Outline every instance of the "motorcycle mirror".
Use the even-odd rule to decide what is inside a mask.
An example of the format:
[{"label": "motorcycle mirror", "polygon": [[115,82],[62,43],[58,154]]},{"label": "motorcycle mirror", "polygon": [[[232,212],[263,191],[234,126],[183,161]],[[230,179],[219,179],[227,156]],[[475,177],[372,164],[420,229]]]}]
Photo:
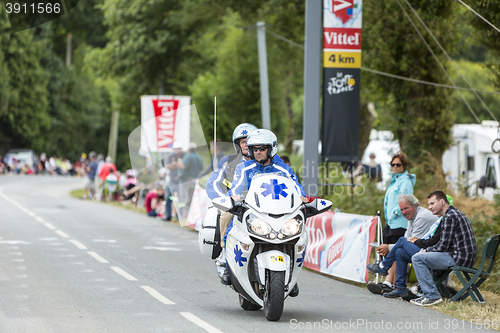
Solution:
[{"label": "motorcycle mirror", "polygon": [[233,207],[234,201],[229,197],[219,197],[212,200],[213,205],[218,209],[222,211],[228,211]]},{"label": "motorcycle mirror", "polygon": [[324,199],[319,198],[321,199],[315,199],[311,202],[304,205],[302,209],[305,217],[306,219],[313,216],[323,213],[329,210],[333,204],[331,201]]}]

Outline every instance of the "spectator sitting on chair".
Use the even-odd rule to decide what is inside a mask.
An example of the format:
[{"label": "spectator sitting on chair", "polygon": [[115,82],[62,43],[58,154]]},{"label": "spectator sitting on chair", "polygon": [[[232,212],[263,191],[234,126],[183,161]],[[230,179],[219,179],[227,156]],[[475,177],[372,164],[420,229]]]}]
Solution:
[{"label": "spectator sitting on chair", "polygon": [[165,207],[160,204],[160,197],[163,197],[164,193],[164,190],[161,184],[157,184],[154,189],[150,191],[146,194],[145,201],[145,206],[147,215],[151,217],[163,217],[164,215]]},{"label": "spectator sitting on chair", "polygon": [[429,208],[434,214],[443,216],[441,223],[442,232],[439,241],[434,245],[424,249],[412,257],[413,266],[419,283],[422,290],[423,296],[417,299],[411,300],[411,303],[421,306],[428,306],[436,304],[442,301],[441,297],[433,279],[433,270],[444,270],[456,265],[472,268],[475,262],[477,251],[477,246],[475,237],[469,221],[465,215],[449,203],[444,191],[437,190],[427,195]]},{"label": "spectator sitting on chair", "polygon": [[[385,256],[384,260],[378,264],[370,264],[366,267],[372,272],[387,276],[390,268],[396,261],[396,274],[395,289],[391,290],[386,282],[379,284],[370,284],[366,287],[372,292],[378,294],[382,294],[388,298],[406,297],[410,294],[407,289],[406,279],[407,275],[407,264],[411,262],[412,255],[418,252],[423,248],[436,244],[440,236],[439,219],[428,210],[419,206],[418,199],[412,195],[400,195],[398,199],[401,211],[408,221],[408,226],[404,237],[402,237],[394,244],[383,244],[376,250]],[[385,252],[390,249],[388,253]]]}]

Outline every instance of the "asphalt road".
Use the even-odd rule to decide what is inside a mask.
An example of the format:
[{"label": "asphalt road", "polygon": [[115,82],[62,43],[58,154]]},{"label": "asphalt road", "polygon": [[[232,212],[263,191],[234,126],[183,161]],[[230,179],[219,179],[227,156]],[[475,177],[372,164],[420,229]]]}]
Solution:
[{"label": "asphalt road", "polygon": [[8,176],[0,175],[0,332],[271,332],[316,331],[359,332],[383,332],[401,330],[407,332],[456,331],[478,331],[467,323],[426,308],[422,308],[403,301],[387,299],[370,293],[365,289],[329,278],[305,269],[299,279],[300,297],[286,299],[282,319],[278,322],[267,322],[262,311],[248,312],[240,308],[237,294],[231,289],[220,284],[213,262],[199,253],[197,232],[117,207],[70,197],[68,192],[82,186],[83,180],[79,178],[24,176]]}]

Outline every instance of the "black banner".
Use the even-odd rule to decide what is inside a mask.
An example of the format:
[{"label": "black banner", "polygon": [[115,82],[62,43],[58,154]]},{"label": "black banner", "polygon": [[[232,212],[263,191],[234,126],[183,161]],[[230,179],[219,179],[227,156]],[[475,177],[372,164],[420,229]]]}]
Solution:
[{"label": "black banner", "polygon": [[323,101],[322,130],[322,161],[345,162],[358,161],[359,157],[359,137],[360,115],[360,68],[330,68],[324,67]]}]

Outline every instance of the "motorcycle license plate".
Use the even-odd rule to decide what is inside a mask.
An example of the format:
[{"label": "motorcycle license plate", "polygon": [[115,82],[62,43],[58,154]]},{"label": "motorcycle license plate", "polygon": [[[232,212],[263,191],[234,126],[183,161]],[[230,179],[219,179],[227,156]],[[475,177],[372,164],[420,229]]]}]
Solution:
[{"label": "motorcycle license plate", "polygon": [[283,263],[285,262],[284,257],[280,256],[272,256],[271,258],[271,262],[283,262]]}]

